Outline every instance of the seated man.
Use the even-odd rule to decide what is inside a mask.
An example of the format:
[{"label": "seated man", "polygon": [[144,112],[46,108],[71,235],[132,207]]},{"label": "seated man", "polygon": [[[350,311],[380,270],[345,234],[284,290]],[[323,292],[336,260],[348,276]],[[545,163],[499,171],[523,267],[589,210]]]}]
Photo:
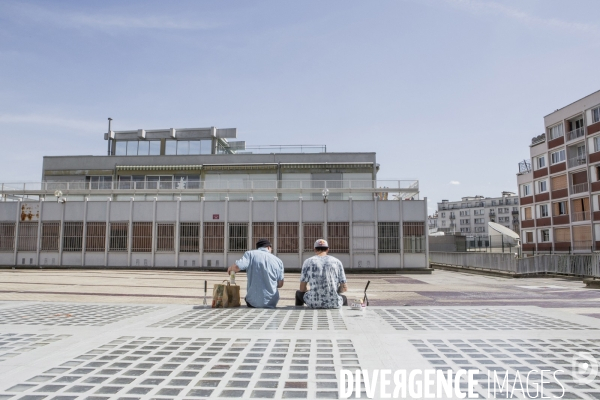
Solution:
[{"label": "seated man", "polygon": [[284,283],[284,269],[282,261],[272,254],[272,246],[268,239],[260,239],[256,245],[258,250],[253,250],[247,251],[241,259],[237,261],[226,270],[228,274],[231,272],[247,271],[247,293],[245,299],[247,306],[253,308],[275,308],[279,299],[279,295],[278,288],[282,287]]},{"label": "seated man", "polygon": [[[302,266],[300,290],[296,292],[296,299],[295,306],[301,306],[304,304],[311,308],[339,308],[343,305],[347,305],[347,298],[340,293],[347,291],[346,278],[341,261],[334,257],[328,255],[329,247],[327,242],[323,239],[318,239],[314,245],[316,255],[306,260]],[[306,286],[310,284],[310,291]]]}]

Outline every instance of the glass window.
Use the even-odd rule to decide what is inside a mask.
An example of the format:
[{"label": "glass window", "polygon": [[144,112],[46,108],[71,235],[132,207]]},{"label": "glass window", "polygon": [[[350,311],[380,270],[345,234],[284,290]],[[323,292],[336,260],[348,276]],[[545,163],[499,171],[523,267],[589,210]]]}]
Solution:
[{"label": "glass window", "polygon": [[117,141],[116,144],[115,155],[121,156],[127,154],[127,142],[123,141]]},{"label": "glass window", "polygon": [[597,108],[592,109],[592,119],[593,123],[600,122],[600,107],[595,107]]},{"label": "glass window", "polygon": [[148,155],[149,153],[149,143],[151,142],[145,141],[139,141],[138,144],[138,155]]},{"label": "glass window", "polygon": [[563,149],[556,152],[551,153],[551,164],[555,164],[566,161],[565,160],[565,150]]},{"label": "glass window", "polygon": [[190,141],[189,144],[189,154],[193,155],[197,155],[201,154],[201,141],[195,140],[197,141]]},{"label": "glass window", "polygon": [[189,141],[177,141],[177,155],[188,155],[189,153]]},{"label": "glass window", "polygon": [[540,181],[539,184],[539,192],[542,193],[547,191],[547,182],[545,181]]},{"label": "glass window", "polygon": [[550,140],[552,140],[563,136],[564,132],[563,131],[563,125],[562,123],[560,124],[550,128],[549,130],[550,136]]},{"label": "glass window", "polygon": [[594,147],[594,151],[596,152],[600,151],[600,136],[597,136],[593,138]]},{"label": "glass window", "polygon": [[137,141],[128,141],[127,144],[127,155],[137,155],[138,143]]},{"label": "glass window", "polygon": [[542,230],[541,233],[541,238],[542,242],[546,242],[550,241],[549,234],[549,230]]},{"label": "glass window", "polygon": [[545,166],[545,157],[543,156],[537,158],[537,167],[538,169],[546,167]]},{"label": "glass window", "polygon": [[149,155],[160,155],[160,141],[149,141]]},{"label": "glass window", "polygon": [[177,141],[173,140],[166,140],[165,153],[167,155],[176,155],[177,153]]},{"label": "glass window", "polygon": [[200,140],[201,146],[201,154],[211,154],[212,152],[212,140],[202,140],[201,142]]},{"label": "glass window", "polygon": [[548,205],[540,205],[540,217],[548,217]]}]

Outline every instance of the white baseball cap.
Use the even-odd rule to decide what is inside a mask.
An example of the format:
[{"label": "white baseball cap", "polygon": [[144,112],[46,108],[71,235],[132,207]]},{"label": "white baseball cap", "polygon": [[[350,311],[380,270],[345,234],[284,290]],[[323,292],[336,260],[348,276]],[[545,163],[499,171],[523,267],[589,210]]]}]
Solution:
[{"label": "white baseball cap", "polygon": [[315,248],[320,247],[329,248],[328,242],[326,240],[322,239],[317,239],[314,245]]}]

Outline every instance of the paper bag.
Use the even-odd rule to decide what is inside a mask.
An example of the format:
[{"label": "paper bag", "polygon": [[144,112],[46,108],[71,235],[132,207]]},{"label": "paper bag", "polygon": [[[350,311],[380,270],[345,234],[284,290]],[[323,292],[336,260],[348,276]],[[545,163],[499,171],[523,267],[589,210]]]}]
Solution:
[{"label": "paper bag", "polygon": [[227,296],[228,300],[227,305],[224,307],[240,307],[241,303],[240,294],[240,286],[236,285],[232,285],[228,284],[226,287]]},{"label": "paper bag", "polygon": [[227,307],[228,301],[227,285],[223,284],[215,284],[213,290],[212,304],[212,308],[223,308]]}]

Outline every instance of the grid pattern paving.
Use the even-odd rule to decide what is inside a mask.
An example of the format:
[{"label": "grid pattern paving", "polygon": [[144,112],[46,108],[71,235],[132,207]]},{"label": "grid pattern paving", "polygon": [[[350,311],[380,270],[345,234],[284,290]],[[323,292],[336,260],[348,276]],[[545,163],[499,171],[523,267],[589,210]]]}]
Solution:
[{"label": "grid pattern paving", "polygon": [[339,310],[315,310],[311,309],[295,310],[275,310],[261,309],[233,308],[231,309],[190,310],[154,324],[149,327],[172,328],[228,329],[269,330],[347,330],[346,325]]},{"label": "grid pattern paving", "polygon": [[0,333],[0,362],[4,361],[10,358],[21,354],[69,337],[70,335],[38,334],[27,334],[5,333]]},{"label": "grid pattern paving", "polygon": [[340,369],[357,369],[361,367],[351,339],[277,339],[146,337],[121,337],[7,389],[6,393],[0,393],[0,399],[106,399],[110,398],[143,399],[159,398],[163,399],[220,397],[232,398],[338,398],[337,378]]},{"label": "grid pattern paving", "polygon": [[10,324],[29,325],[76,326],[102,326],[128,318],[141,315],[155,310],[159,307],[147,306],[98,305],[70,304],[61,304],[51,303],[49,304],[39,304],[29,305],[13,308],[0,310],[0,325]]},{"label": "grid pattern paving", "polygon": [[565,321],[514,309],[455,309],[375,309],[375,312],[397,330],[521,330],[596,330],[598,329]]},{"label": "grid pattern paving", "polygon": [[[536,393],[535,383],[541,382],[540,370],[550,371],[544,374],[544,396],[568,399],[576,399],[585,398],[600,399],[600,379],[595,379],[591,384],[579,384],[572,374],[572,359],[578,353],[587,353],[600,360],[600,339],[518,339],[464,340],[456,339],[454,340],[410,340],[413,346],[437,369],[447,370],[470,369],[479,369],[482,373],[474,377],[479,381],[476,390],[486,399],[489,385],[490,394],[494,392],[493,375],[495,371],[501,382],[507,375],[509,384],[515,381],[515,375],[519,374],[524,389],[529,390],[532,396]],[[561,387],[552,377],[554,373],[564,388],[564,395]],[[503,398],[496,385],[495,390],[496,398]],[[535,370],[530,376],[529,385],[525,378],[531,370]],[[504,398],[508,397],[504,390]],[[488,382],[488,372],[491,378]],[[520,390],[514,393],[521,394]]]}]

